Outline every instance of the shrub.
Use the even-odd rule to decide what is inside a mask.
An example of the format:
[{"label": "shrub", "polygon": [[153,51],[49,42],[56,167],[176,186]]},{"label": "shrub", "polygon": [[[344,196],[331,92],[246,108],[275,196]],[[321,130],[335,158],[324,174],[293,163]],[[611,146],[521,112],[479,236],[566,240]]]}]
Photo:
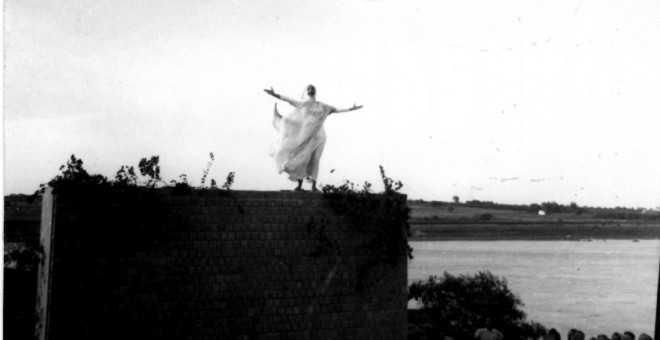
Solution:
[{"label": "shrub", "polygon": [[525,321],[526,315],[520,308],[524,305],[518,296],[509,290],[506,279],[498,277],[487,271],[472,275],[464,275],[454,276],[445,272],[442,277],[432,276],[426,282],[416,281],[409,288],[409,298],[421,303],[420,313],[428,315],[436,331],[451,335],[456,339],[471,339],[475,330],[482,327],[486,319],[490,318],[497,329],[504,333],[505,339],[536,339],[546,334],[545,328],[538,323]]},{"label": "shrub", "polygon": [[485,213],[478,216],[480,217],[478,219],[481,221],[491,221],[493,219],[493,215],[489,213]]},{"label": "shrub", "polygon": [[6,268],[15,269],[22,272],[36,272],[42,255],[43,255],[43,250],[39,247],[30,246],[28,245],[19,244],[17,245],[6,245],[4,253],[4,267]]}]

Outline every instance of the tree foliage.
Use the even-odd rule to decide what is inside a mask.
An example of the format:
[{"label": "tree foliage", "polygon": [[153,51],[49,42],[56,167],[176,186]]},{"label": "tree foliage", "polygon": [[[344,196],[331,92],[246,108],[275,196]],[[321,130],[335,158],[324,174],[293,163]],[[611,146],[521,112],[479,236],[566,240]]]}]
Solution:
[{"label": "tree foliage", "polygon": [[526,314],[520,309],[524,305],[520,298],[509,290],[506,279],[498,277],[486,271],[471,275],[461,275],[455,276],[445,272],[443,276],[431,276],[426,282],[416,281],[409,288],[409,299],[413,299],[421,304],[421,311],[429,316],[435,328],[458,339],[471,339],[475,330],[483,326],[486,319],[490,318],[497,329],[503,332],[506,339],[536,339],[545,334],[545,328],[538,323],[526,321]]},{"label": "tree foliage", "polygon": [[29,245],[22,245],[5,247],[4,260],[4,268],[13,268],[19,271],[28,272],[36,271],[38,267],[41,256],[43,256],[43,252],[42,248]]}]

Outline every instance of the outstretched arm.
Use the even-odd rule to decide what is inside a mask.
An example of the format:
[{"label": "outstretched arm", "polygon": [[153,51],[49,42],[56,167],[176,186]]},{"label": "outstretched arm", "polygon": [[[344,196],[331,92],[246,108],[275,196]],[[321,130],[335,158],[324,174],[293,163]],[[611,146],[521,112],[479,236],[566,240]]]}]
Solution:
[{"label": "outstretched arm", "polygon": [[359,106],[354,104],[352,107],[345,109],[336,109],[331,113],[339,113],[352,111],[360,109],[364,106],[363,105],[359,105]]},{"label": "outstretched arm", "polygon": [[297,107],[302,103],[286,96],[275,93],[275,92],[272,87],[269,89],[264,89],[265,92],[272,96],[276,98],[287,102],[291,105],[295,107]]}]

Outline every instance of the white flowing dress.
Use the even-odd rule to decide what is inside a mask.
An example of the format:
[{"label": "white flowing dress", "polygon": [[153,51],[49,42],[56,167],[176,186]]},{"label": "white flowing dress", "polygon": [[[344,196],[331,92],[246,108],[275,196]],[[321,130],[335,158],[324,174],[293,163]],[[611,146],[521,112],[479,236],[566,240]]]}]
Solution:
[{"label": "white flowing dress", "polygon": [[278,133],[277,139],[271,146],[270,154],[275,161],[278,173],[286,172],[292,181],[302,180],[306,178],[311,181],[316,181],[319,169],[319,164],[326,140],[326,136],[323,126],[324,122],[328,115],[335,111],[335,107],[316,101],[304,101],[293,111],[284,115],[279,114],[275,105],[273,123]]}]

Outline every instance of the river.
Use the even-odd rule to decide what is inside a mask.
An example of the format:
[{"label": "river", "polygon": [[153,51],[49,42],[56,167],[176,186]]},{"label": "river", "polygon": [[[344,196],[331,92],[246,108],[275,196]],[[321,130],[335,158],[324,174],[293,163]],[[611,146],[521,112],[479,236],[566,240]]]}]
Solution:
[{"label": "river", "polygon": [[[549,328],[556,328],[565,340],[570,328],[576,328],[584,331],[588,338],[602,333],[610,336],[613,332],[629,330],[636,334],[647,333],[653,337],[660,256],[660,240],[600,240],[591,242],[583,241],[431,241],[427,242],[411,241],[414,258],[409,264],[408,275],[409,284],[417,280],[426,280],[431,275],[441,275],[444,271],[456,275],[487,270],[496,275],[507,279],[509,288],[522,299],[525,305],[522,309],[527,313],[527,319],[539,322]],[[409,308],[416,308],[416,302],[410,301]]]}]

